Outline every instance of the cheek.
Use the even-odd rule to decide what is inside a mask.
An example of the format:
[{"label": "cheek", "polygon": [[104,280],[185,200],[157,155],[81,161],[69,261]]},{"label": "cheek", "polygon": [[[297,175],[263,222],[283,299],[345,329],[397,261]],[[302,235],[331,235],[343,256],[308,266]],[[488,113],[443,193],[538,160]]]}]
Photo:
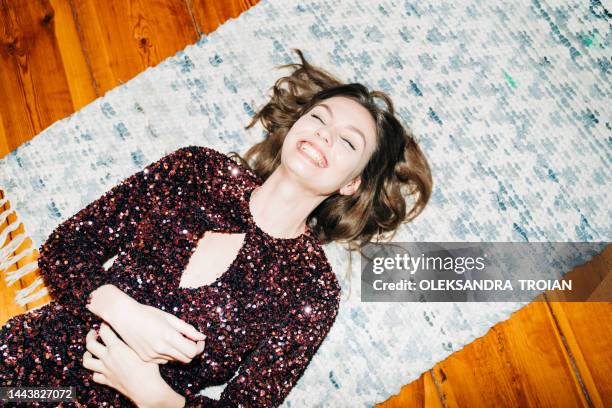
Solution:
[{"label": "cheek", "polygon": [[299,119],[288,131],[286,138],[288,138],[297,137],[294,135],[303,134],[304,132],[308,132],[309,128],[307,124],[302,122]]},{"label": "cheek", "polygon": [[351,177],[353,173],[355,173],[360,164],[359,158],[351,152],[345,151],[343,147],[339,146],[340,148],[336,150],[332,153],[334,169],[335,173],[344,177]]},{"label": "cheek", "polygon": [[284,139],[283,143],[282,150],[294,150],[298,141],[304,138],[304,131],[300,132],[298,128],[297,130],[292,128],[287,134]]}]

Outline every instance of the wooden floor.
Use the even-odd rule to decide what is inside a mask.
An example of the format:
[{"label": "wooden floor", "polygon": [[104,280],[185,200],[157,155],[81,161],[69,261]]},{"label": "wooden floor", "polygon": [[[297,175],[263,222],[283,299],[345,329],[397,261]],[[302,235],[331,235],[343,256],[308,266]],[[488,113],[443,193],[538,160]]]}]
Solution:
[{"label": "wooden floor", "polygon": [[[57,121],[71,114],[100,96],[196,41],[202,33],[209,33],[229,18],[234,18],[254,4],[244,1],[161,0],[153,1],[107,1],[81,0],[0,0],[0,156],[4,156]],[[494,326],[488,333],[423,373],[419,379],[403,387],[400,394],[380,403],[380,407],[612,407],[612,302],[555,302],[541,296],[542,301],[534,302],[512,315],[510,319]],[[575,272],[594,295],[609,295],[612,258],[612,249],[609,245],[604,253]],[[45,297],[22,308],[13,302],[15,290],[25,287],[37,277],[30,273],[12,287],[6,287],[4,279],[0,280],[0,324],[13,316],[47,303],[50,299]],[[15,253],[20,253],[32,244],[28,239]],[[23,231],[21,227],[10,235]],[[26,257],[18,266],[28,262]]]}]

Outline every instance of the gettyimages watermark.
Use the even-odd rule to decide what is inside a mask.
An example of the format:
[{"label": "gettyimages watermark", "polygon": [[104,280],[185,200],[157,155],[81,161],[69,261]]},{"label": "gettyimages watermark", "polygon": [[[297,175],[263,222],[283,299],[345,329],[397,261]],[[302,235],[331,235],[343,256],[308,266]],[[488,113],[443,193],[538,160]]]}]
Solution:
[{"label": "gettyimages watermark", "polygon": [[[612,301],[612,293],[604,280],[612,278],[605,263],[599,263],[585,272],[574,269],[585,264],[605,249],[607,242],[542,242],[538,243],[498,242],[491,243],[473,242],[394,242],[390,243],[370,243],[364,246],[361,258],[361,300],[365,302],[515,302],[532,301],[544,291],[558,301]],[[595,277],[584,276],[589,270]]]}]

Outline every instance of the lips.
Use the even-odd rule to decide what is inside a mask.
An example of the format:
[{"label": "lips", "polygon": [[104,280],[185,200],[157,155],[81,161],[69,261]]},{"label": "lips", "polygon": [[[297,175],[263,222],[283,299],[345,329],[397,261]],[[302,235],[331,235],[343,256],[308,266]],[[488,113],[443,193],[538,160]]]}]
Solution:
[{"label": "lips", "polygon": [[[324,168],[328,166],[327,158],[319,148],[313,144],[307,141],[302,140],[297,143],[297,147],[300,152],[310,159],[313,163],[319,167]],[[315,153],[314,156],[318,156],[320,159],[320,161],[314,158],[308,150],[314,150]]]}]

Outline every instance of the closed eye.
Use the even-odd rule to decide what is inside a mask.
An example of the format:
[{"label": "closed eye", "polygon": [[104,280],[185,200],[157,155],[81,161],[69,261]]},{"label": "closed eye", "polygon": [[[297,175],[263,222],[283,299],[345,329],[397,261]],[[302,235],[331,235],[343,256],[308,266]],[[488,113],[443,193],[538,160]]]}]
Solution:
[{"label": "closed eye", "polygon": [[[352,150],[356,150],[354,146],[348,139],[344,138],[341,139],[344,140],[350,146]],[[311,114],[312,117],[316,118],[323,124],[325,124],[321,118],[319,116],[315,114]]]},{"label": "closed eye", "polygon": [[344,138],[342,139],[347,142],[350,145],[351,149],[356,150],[354,146],[348,139]]},{"label": "closed eye", "polygon": [[317,118],[323,125],[324,123],[320,117],[315,114],[311,114],[311,116]]}]

